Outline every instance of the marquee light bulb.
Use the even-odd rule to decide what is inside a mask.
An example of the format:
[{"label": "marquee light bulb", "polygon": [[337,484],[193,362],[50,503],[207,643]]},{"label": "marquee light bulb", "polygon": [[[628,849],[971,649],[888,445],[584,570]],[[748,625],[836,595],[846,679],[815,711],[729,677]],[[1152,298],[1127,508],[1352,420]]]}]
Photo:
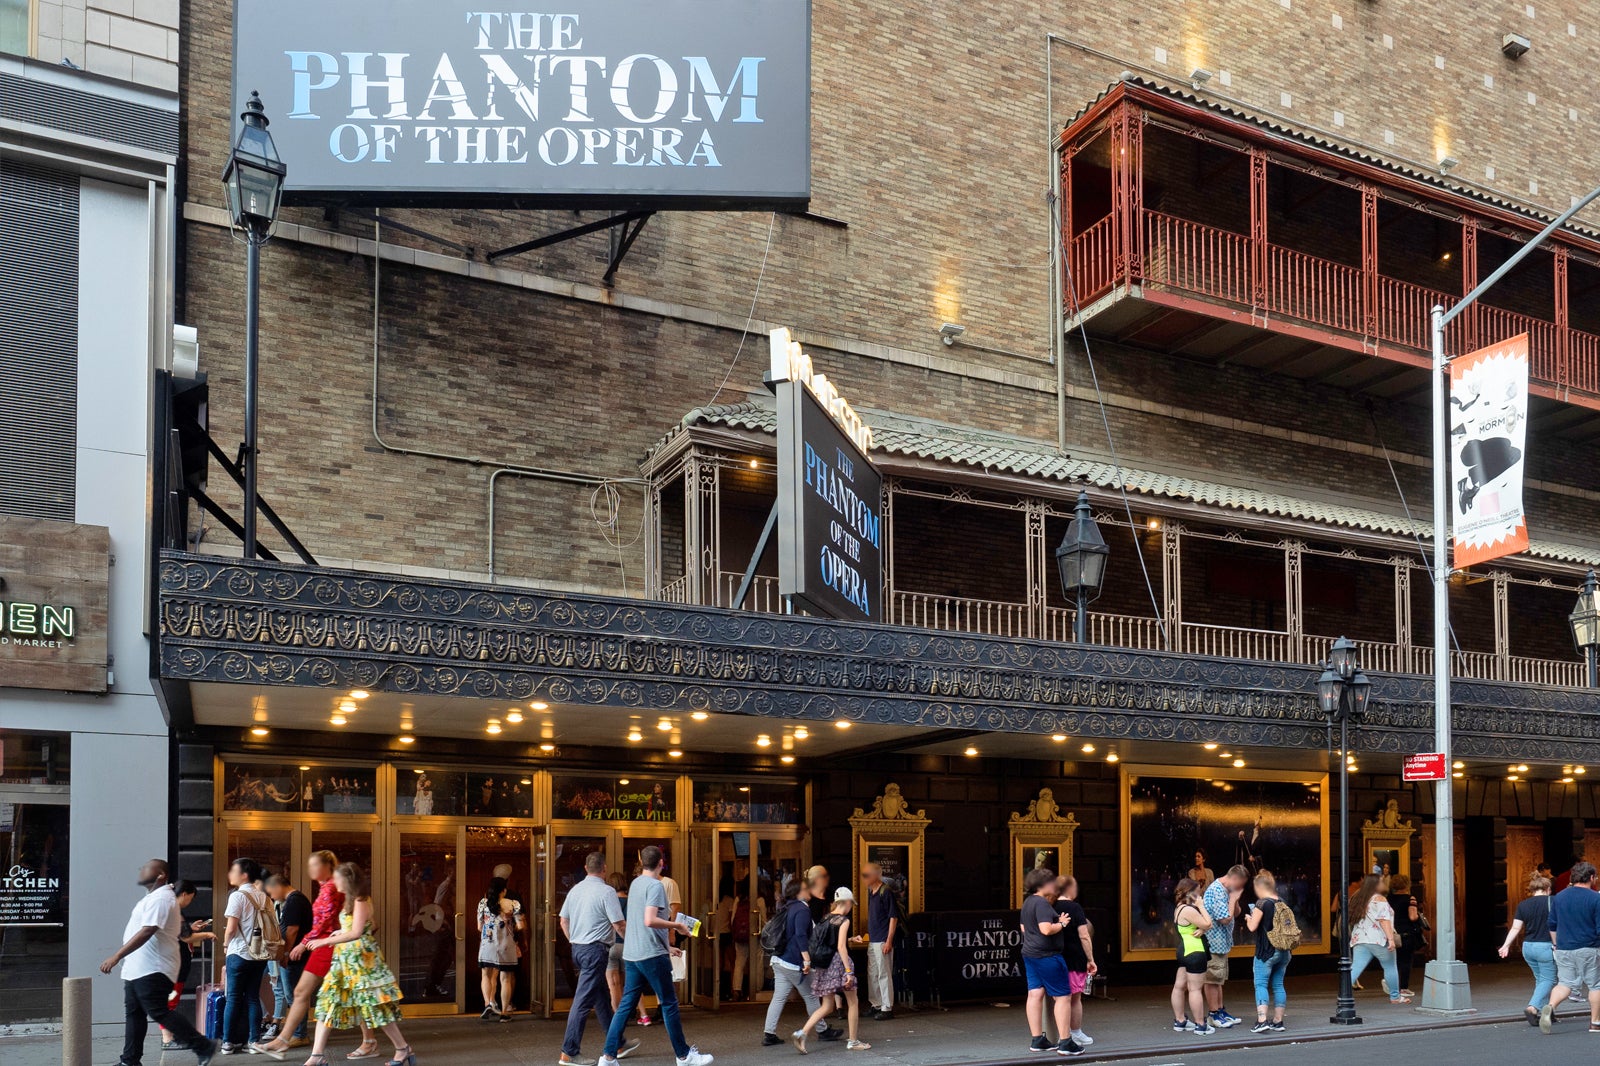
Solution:
[{"label": "marquee light bulb", "polygon": [[792,755],[786,754],[781,757],[780,761],[785,764],[793,764],[796,758]]},{"label": "marquee light bulb", "polygon": [[1237,769],[1243,769],[1246,765],[1246,761],[1241,758],[1237,758],[1232,761],[1232,766]]},{"label": "marquee light bulb", "polygon": [[1094,745],[1086,742],[1081,749],[1084,754],[1093,754],[1096,749]]},{"label": "marquee light bulb", "polygon": [[256,726],[251,728],[250,732],[252,736],[259,738],[267,736],[269,733],[269,729],[263,726]]},{"label": "marquee light bulb", "polygon": [[836,728],[842,730],[847,730],[852,727],[852,723],[850,721],[841,719],[834,723]]},{"label": "marquee light bulb", "polygon": [[1211,751],[1216,751],[1219,746],[1216,742],[1208,742],[1203,745],[1204,750]]},{"label": "marquee light bulb", "polygon": [[506,714],[505,722],[512,724],[520,724],[524,719],[522,713],[518,710],[513,709]]},{"label": "marquee light bulb", "polygon": [[491,735],[499,735],[502,731],[502,727],[499,719],[495,718],[490,718],[486,726],[486,732]]},{"label": "marquee light bulb", "polygon": [[331,725],[336,726],[343,726],[347,723],[347,719],[343,714],[335,713],[329,719]]},{"label": "marquee light bulb", "polygon": [[809,737],[809,731],[804,727],[797,727],[794,732],[795,739],[804,740]]},{"label": "marquee light bulb", "polygon": [[351,690],[349,694],[351,699],[362,700],[369,698],[369,691],[362,689]]},{"label": "marquee light bulb", "polygon": [[760,734],[755,741],[757,747],[765,748],[771,746],[771,739],[769,735],[765,734]]},{"label": "marquee light bulb", "polygon": [[667,752],[668,756],[675,759],[677,758],[681,758],[684,754],[682,750],[674,748]]},{"label": "marquee light bulb", "polygon": [[547,753],[555,751],[555,745],[549,742],[540,744],[540,751]]},{"label": "marquee light bulb", "polygon": [[658,721],[657,729],[664,732],[671,732],[672,726],[671,719],[663,718]]},{"label": "marquee light bulb", "polygon": [[404,745],[409,745],[414,743],[416,739],[414,735],[409,733],[398,736],[397,741]]},{"label": "marquee light bulb", "polygon": [[543,711],[547,710],[549,705],[545,702],[536,700],[530,704],[530,708],[535,711]]},{"label": "marquee light bulb", "polygon": [[710,717],[709,713],[704,711],[696,711],[690,714],[691,720],[700,721],[705,721]]}]

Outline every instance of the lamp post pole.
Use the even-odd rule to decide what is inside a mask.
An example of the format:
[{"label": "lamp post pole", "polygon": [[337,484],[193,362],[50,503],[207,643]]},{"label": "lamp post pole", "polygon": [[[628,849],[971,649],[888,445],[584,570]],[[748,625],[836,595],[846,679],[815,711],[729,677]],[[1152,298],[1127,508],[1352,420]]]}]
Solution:
[{"label": "lamp post pole", "polygon": [[[1433,480],[1433,531],[1434,645],[1436,749],[1449,763],[1452,745],[1450,685],[1450,634],[1448,580],[1451,571],[1447,556],[1450,521],[1449,469],[1450,459],[1446,372],[1450,363],[1444,351],[1444,328],[1573,217],[1600,196],[1598,186],[1558,216],[1449,310],[1437,305],[1431,311]],[[1435,786],[1436,885],[1430,885],[1437,913],[1436,957],[1427,963],[1421,1009],[1436,1012],[1463,1012],[1473,1009],[1466,965],[1456,958],[1456,922],[1453,887],[1449,884],[1454,865],[1453,812],[1453,780],[1447,777]]]},{"label": "lamp post pole", "polygon": [[253,560],[257,557],[257,405],[258,383],[258,323],[260,243],[252,234],[247,239],[246,349],[245,356],[243,470],[244,477],[243,554],[246,559]]},{"label": "lamp post pole", "polygon": [[1362,1020],[1357,1016],[1353,990],[1351,945],[1349,938],[1349,891],[1348,861],[1349,855],[1348,730],[1351,696],[1348,686],[1341,685],[1339,695],[1340,741],[1340,925],[1340,957],[1338,967],[1339,983],[1335,1015],[1329,1019],[1332,1024],[1347,1025],[1361,1024]]}]

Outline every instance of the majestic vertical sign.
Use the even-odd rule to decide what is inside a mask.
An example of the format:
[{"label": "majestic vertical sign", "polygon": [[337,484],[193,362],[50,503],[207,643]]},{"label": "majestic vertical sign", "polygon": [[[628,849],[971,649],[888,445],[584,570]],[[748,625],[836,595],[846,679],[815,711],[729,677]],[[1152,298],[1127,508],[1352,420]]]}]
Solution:
[{"label": "majestic vertical sign", "polygon": [[1529,339],[1526,333],[1454,360],[1451,364],[1452,449],[1453,566],[1461,568],[1528,549],[1529,541],[1523,502],[1526,426],[1528,410]]},{"label": "majestic vertical sign", "polygon": [[234,112],[259,89],[287,168],[286,201],[331,199],[424,206],[457,206],[469,203],[756,209],[804,207],[809,198],[810,67],[809,0],[572,0],[539,11],[491,8],[472,0],[235,0]]},{"label": "majestic vertical sign", "polygon": [[872,441],[871,431],[784,328],[772,331],[770,380],[777,397],[778,425],[779,591],[817,614],[855,621],[881,620],[881,515],[882,479],[868,457]]},{"label": "majestic vertical sign", "polygon": [[107,691],[108,637],[109,534],[107,528],[11,516],[0,516],[0,689],[8,687],[99,693]]}]

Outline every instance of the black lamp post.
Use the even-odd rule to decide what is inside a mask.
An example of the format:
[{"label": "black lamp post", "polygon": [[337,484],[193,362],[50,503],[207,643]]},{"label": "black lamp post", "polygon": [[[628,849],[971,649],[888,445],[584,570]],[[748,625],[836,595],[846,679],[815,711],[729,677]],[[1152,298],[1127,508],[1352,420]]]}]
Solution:
[{"label": "black lamp post", "polygon": [[1087,604],[1099,595],[1104,577],[1109,550],[1093,517],[1087,493],[1081,491],[1076,504],[1075,516],[1070,522],[1063,540],[1055,552],[1064,595],[1075,602],[1074,640],[1080,644],[1087,643]]},{"label": "black lamp post", "polygon": [[241,116],[242,123],[222,178],[234,228],[242,233],[247,247],[247,279],[244,442],[241,454],[244,477],[243,549],[245,558],[254,559],[257,554],[257,422],[259,247],[268,240],[279,209],[287,170],[267,129],[268,123],[259,94],[253,91]]},{"label": "black lamp post", "polygon": [[1340,731],[1340,933],[1339,988],[1335,1015],[1330,1018],[1330,1023],[1345,1025],[1361,1024],[1361,1019],[1356,1015],[1351,972],[1351,947],[1349,937],[1348,893],[1349,823],[1348,770],[1349,763],[1348,725],[1352,718],[1358,719],[1364,710],[1372,684],[1358,666],[1355,643],[1342,635],[1331,648],[1329,661],[1317,682],[1317,695],[1320,708],[1330,721],[1338,720]]},{"label": "black lamp post", "polygon": [[1576,604],[1569,617],[1569,621],[1576,646],[1584,654],[1586,666],[1586,684],[1590,687],[1600,687],[1600,593],[1597,589],[1597,580],[1595,571],[1591,569],[1588,573]]}]

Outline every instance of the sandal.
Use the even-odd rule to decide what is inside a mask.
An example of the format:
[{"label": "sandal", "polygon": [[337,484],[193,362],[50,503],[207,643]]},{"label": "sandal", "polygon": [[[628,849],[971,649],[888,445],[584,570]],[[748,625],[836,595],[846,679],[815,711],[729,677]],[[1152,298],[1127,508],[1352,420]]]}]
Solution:
[{"label": "sandal", "polygon": [[410,1045],[403,1048],[397,1048],[395,1053],[396,1057],[387,1064],[387,1066],[415,1066],[415,1058]]},{"label": "sandal", "polygon": [[329,1066],[328,1060],[326,1055],[318,1054],[312,1054],[302,1066]]},{"label": "sandal", "polygon": [[264,1055],[275,1060],[282,1061],[286,1056],[287,1048],[281,1048],[274,1046],[277,1041],[267,1041],[253,1044],[249,1047],[252,1053]]},{"label": "sandal", "polygon": [[861,1051],[870,1050],[872,1046],[867,1042],[856,1039],[851,1039],[846,1044],[847,1051]]},{"label": "sandal", "polygon": [[375,1058],[379,1055],[377,1039],[364,1041],[353,1051],[347,1055],[347,1060],[359,1060]]}]

